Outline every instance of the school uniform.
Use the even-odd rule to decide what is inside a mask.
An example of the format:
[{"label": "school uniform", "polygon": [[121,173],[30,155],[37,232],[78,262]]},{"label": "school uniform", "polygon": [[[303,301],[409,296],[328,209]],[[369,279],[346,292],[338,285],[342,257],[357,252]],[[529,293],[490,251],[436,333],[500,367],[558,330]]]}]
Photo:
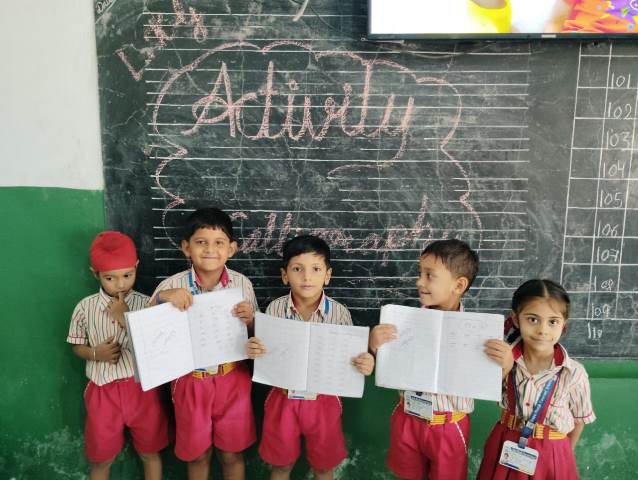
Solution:
[{"label": "school uniform", "polygon": [[[432,418],[427,420],[406,412],[405,396],[416,392],[400,392],[400,399],[393,412],[390,421],[390,445],[387,458],[388,468],[399,478],[419,480],[426,477],[431,480],[466,480],[468,467],[468,449],[470,438],[470,414],[474,408],[474,402],[472,398],[433,393],[429,394],[432,402]],[[463,311],[462,304],[459,311]]]},{"label": "school uniform", "polygon": [[[183,461],[193,461],[202,455],[211,445],[223,451],[237,453],[243,451],[256,441],[256,431],[251,400],[251,377],[246,361],[228,363],[194,371],[171,382],[172,399],[175,407],[176,432],[175,455]],[[160,291],[176,288],[183,288],[195,295],[206,292],[193,268],[168,277],[160,283],[153,294],[152,299]],[[259,310],[251,282],[243,275],[225,267],[218,283],[212,291],[228,288],[242,288],[243,298],[252,304],[255,312]]]},{"label": "school uniform", "polygon": [[[146,392],[142,391],[140,384],[134,381],[133,355],[131,342],[126,330],[108,313],[108,306],[112,299],[101,288],[99,292],[80,301],[73,312],[68,335],[67,342],[76,345],[88,345],[94,348],[112,336],[120,346],[120,357],[116,365],[109,362],[88,360],[86,364],[86,374],[89,380],[84,393],[84,400],[87,412],[85,427],[85,453],[90,462],[95,463],[103,462],[117,456],[124,444],[124,428],[129,427],[134,447],[138,453],[155,453],[167,446],[169,441],[167,416],[157,389],[152,389]],[[130,291],[124,299],[130,311],[142,310],[148,302],[148,297],[135,291]]]},{"label": "school uniform", "polygon": [[[576,420],[586,424],[591,423],[596,419],[591,402],[588,376],[583,366],[569,357],[565,349],[559,343],[554,347],[554,359],[550,368],[536,374],[531,374],[527,369],[523,356],[523,345],[520,340],[513,346],[514,368],[506,380],[501,404],[502,410],[501,419],[494,427],[486,443],[478,478],[486,480],[525,480],[533,478],[537,480],[573,480],[579,478],[570,439],[566,435],[573,430]],[[521,435],[521,428],[529,418],[544,388],[553,378],[557,380],[547,402],[541,412],[534,430],[526,446],[539,452],[535,475],[532,477],[499,464],[503,443],[509,440],[517,444]]]},{"label": "school uniform", "polygon": [[[288,398],[300,395],[280,388],[272,388],[265,400],[262,438],[258,450],[261,457],[266,463],[276,466],[287,466],[295,463],[301,453],[301,436],[305,439],[306,455],[309,463],[314,470],[323,471],[333,469],[347,457],[347,452],[341,422],[342,406],[338,396],[321,394],[317,395],[305,392],[308,399]],[[338,325],[352,325],[351,317],[347,308],[324,294],[315,310],[308,321]],[[304,321],[295,307],[290,293],[271,302],[267,308],[266,314],[295,321]]]}]

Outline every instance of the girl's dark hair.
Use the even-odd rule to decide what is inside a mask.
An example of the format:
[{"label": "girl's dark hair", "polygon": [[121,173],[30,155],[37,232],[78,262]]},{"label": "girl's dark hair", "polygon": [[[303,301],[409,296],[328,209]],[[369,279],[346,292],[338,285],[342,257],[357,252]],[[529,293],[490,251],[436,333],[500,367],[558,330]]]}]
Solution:
[{"label": "girl's dark hair", "polygon": [[538,298],[552,299],[564,304],[564,309],[563,314],[566,321],[569,317],[570,301],[569,296],[563,287],[554,281],[547,279],[533,279],[525,282],[514,292],[511,305],[512,311],[517,314],[530,302]]}]

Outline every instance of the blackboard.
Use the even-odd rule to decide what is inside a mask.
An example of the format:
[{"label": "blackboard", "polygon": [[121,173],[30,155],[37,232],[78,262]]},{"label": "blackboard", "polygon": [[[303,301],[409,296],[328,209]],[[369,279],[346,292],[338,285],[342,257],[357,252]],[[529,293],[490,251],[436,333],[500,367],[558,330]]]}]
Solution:
[{"label": "blackboard", "polygon": [[414,283],[419,252],[428,240],[455,237],[463,239],[480,253],[481,271],[464,304],[471,311],[506,312],[514,289],[528,277],[549,277],[564,283],[573,301],[566,346],[572,355],[588,357],[638,357],[638,266],[638,162],[633,162],[638,86],[638,46],[625,42],[432,42],[376,43],[365,41],[366,2],[347,0],[309,1],[305,9],[294,1],[95,1],[106,208],[109,226],[130,233],[139,245],[141,290],[150,291],[160,279],[186,267],[177,246],[176,228],[194,208],[216,204],[234,217],[240,250],[230,265],[251,278],[262,306],[283,292],[278,271],[282,242],[296,233],[319,233],[332,244],[335,271],[328,293],[349,307],[357,324],[375,324],[382,303],[416,303]]}]

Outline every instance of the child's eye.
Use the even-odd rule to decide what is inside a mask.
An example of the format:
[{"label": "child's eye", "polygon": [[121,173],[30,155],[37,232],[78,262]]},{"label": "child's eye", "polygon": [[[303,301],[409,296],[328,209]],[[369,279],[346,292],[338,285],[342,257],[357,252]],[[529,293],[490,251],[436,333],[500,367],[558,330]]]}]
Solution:
[{"label": "child's eye", "polygon": [[314,271],[316,272],[320,272],[321,270],[321,268],[319,267],[314,267]]},{"label": "child's eye", "polygon": [[550,323],[551,326],[555,326],[559,324],[559,320],[557,319],[550,319],[549,323]]}]

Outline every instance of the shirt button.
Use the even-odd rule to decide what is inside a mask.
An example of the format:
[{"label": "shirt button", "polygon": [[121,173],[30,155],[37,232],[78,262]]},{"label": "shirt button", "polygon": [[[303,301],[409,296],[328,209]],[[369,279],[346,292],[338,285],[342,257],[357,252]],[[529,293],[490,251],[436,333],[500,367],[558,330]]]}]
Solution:
[{"label": "shirt button", "polygon": [[526,406],[530,406],[530,403],[528,402],[525,403]]}]

